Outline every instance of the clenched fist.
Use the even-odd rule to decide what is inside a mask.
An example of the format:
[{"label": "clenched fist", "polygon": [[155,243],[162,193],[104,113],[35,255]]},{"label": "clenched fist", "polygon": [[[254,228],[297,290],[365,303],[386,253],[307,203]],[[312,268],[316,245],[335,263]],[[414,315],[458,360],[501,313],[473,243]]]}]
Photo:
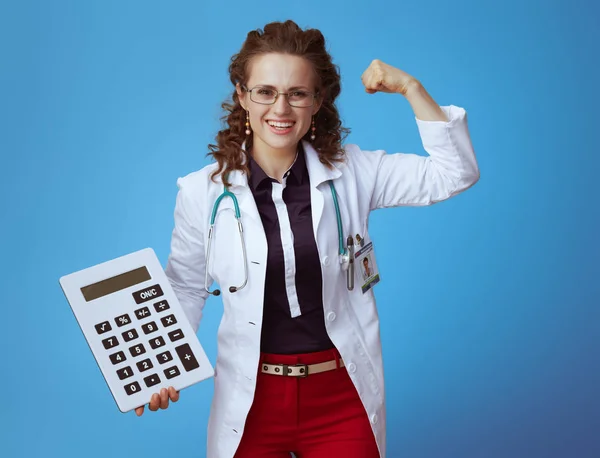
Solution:
[{"label": "clenched fist", "polygon": [[394,93],[398,93],[405,95],[411,86],[421,84],[418,80],[400,69],[393,67],[375,58],[362,75],[361,79],[365,87],[366,92],[372,94],[377,92]]}]

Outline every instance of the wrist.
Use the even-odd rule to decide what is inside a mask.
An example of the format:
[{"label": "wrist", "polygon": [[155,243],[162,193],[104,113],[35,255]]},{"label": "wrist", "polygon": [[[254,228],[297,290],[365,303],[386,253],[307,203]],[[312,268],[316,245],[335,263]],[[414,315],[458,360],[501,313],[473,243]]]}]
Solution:
[{"label": "wrist", "polygon": [[412,77],[402,88],[403,89],[399,92],[407,98],[409,98],[420,95],[424,90],[424,88],[420,81]]}]

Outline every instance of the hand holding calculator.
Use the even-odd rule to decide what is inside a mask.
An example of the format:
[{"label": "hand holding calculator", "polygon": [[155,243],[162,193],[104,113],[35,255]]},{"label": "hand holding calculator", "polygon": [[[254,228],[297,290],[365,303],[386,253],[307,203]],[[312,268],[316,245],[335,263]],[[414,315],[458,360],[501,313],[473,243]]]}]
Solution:
[{"label": "hand holding calculator", "polygon": [[[151,410],[168,407],[169,400],[176,401],[180,390],[214,375],[214,371],[190,324],[187,319],[153,250],[149,248],[61,277],[60,284],[118,406],[122,413],[135,409],[140,416],[144,405],[149,404]],[[162,388],[174,387],[165,393]]]},{"label": "hand holding calculator", "polygon": [[[161,409],[167,409],[169,405],[169,400],[176,403],[179,399],[179,391],[177,391],[171,386],[167,388],[162,388],[159,393],[154,393],[151,398],[149,405],[149,410],[156,411],[160,408]],[[144,406],[141,406],[135,409],[136,415],[141,416],[144,411]]]}]

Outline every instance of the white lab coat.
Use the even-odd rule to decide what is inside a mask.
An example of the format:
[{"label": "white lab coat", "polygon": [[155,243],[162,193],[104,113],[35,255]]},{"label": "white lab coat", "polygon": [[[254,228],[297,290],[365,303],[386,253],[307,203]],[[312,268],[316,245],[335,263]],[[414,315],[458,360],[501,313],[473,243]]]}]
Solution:
[{"label": "white lab coat", "polygon": [[[346,160],[331,170],[319,162],[317,154],[309,142],[303,142],[310,181],[313,229],[322,265],[322,293],[326,328],[330,338],[340,352],[368,415],[381,455],[385,458],[385,409],[384,380],[378,315],[373,290],[361,294],[358,268],[354,291],[347,291],[346,276],[339,264],[336,215],[328,180],[333,180],[338,196],[345,237],[360,233],[368,243],[368,217],[373,209],[405,205],[422,206],[445,200],[472,186],[479,179],[479,171],[469,135],[465,110],[455,106],[442,107],[450,122],[416,120],[424,148],[429,156],[410,154],[387,154],[383,151],[364,151],[355,145],[345,145]],[[233,458],[242,436],[246,418],[253,401],[259,361],[265,275],[267,260],[267,244],[261,220],[246,178],[240,171],[230,174],[231,190],[237,197],[242,217],[249,273],[247,286],[236,293],[228,292],[229,286],[242,284],[244,276],[241,247],[231,199],[223,199],[218,211],[209,270],[209,284],[214,279],[222,291],[224,312],[218,331],[218,352],[215,368],[215,388],[208,428],[208,458]],[[210,181],[209,175],[215,163],[178,180],[179,190],[174,214],[175,224],[166,272],[174,290],[193,328],[197,331],[207,295],[204,290],[206,261],[205,254],[210,216],[216,199],[223,191],[223,184]]]}]

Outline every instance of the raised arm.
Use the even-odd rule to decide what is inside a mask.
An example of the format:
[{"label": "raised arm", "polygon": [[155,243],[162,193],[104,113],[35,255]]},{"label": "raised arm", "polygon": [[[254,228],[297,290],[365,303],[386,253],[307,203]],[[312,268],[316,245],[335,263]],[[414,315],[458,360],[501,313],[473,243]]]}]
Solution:
[{"label": "raised arm", "polygon": [[362,174],[364,190],[372,196],[370,205],[371,209],[404,205],[427,205],[447,199],[465,190],[477,182],[479,178],[479,170],[469,134],[466,113],[464,109],[454,106],[440,107],[427,92],[418,80],[404,72],[380,61],[374,60],[361,77],[368,93],[382,92],[402,94],[408,101],[413,109],[424,148],[429,156],[403,153],[387,154],[383,151],[352,151],[360,169],[370,171]]}]

